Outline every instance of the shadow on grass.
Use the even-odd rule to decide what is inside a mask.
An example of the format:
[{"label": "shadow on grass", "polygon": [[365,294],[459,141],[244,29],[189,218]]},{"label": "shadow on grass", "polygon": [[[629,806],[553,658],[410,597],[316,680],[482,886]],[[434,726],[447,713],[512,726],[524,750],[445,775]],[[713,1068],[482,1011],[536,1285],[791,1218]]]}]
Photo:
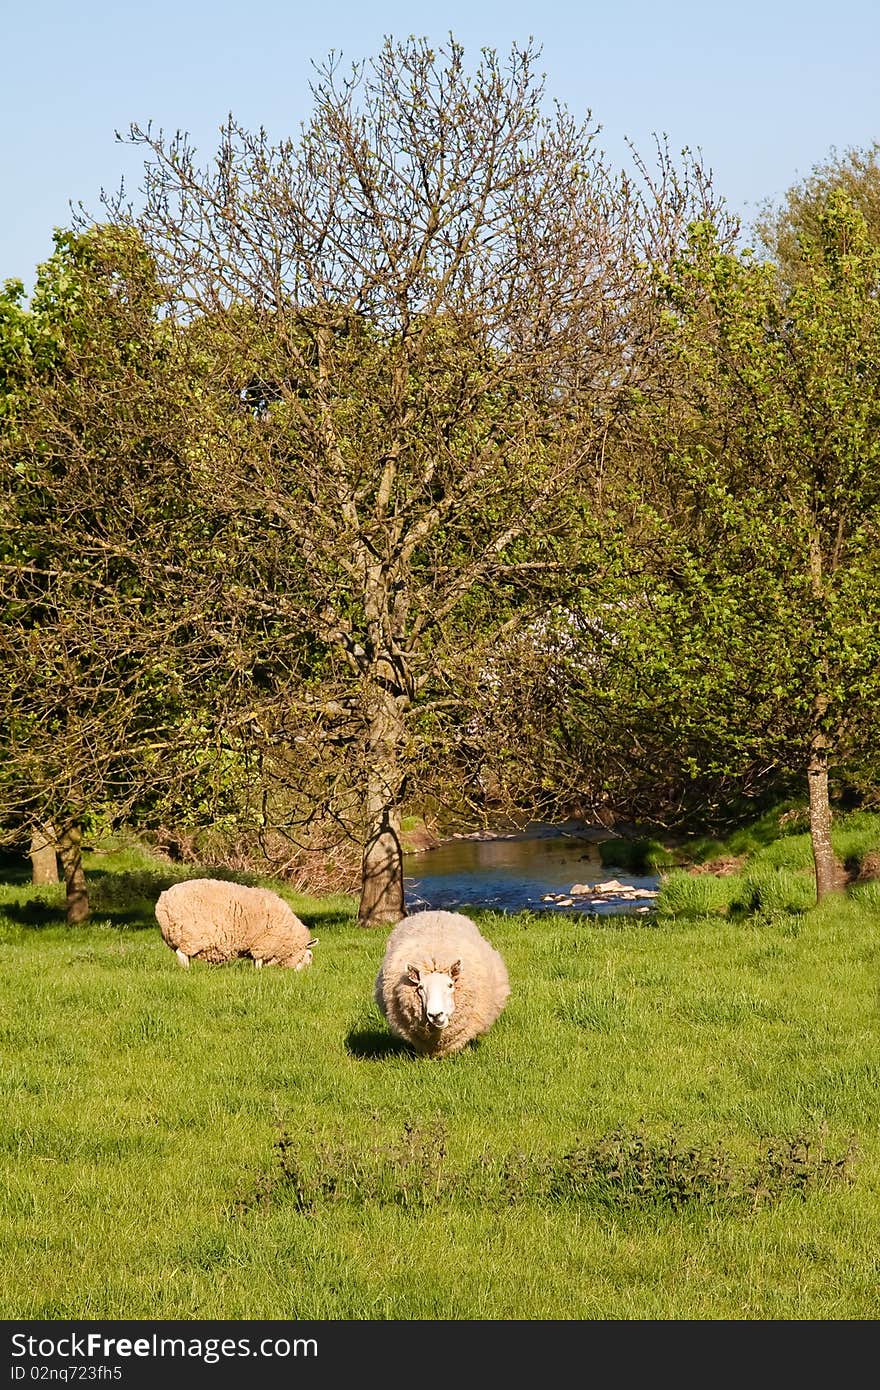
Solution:
[{"label": "shadow on grass", "polygon": [[[156,929],[155,907],[160,894],[178,883],[196,878],[215,878],[228,882],[263,887],[257,875],[218,869],[191,868],[185,873],[152,865],[133,868],[89,864],[86,873],[91,921],[107,922],[118,929]],[[65,924],[64,883],[54,886],[46,896],[22,896],[20,901],[0,902],[0,912],[16,924],[34,929]],[[331,900],[325,904],[318,902],[298,914],[315,935],[327,928],[345,928],[351,925],[354,911],[347,903]],[[0,872],[6,885],[19,890],[30,885],[30,861],[11,856],[0,856]]]},{"label": "shadow on grass", "polygon": [[300,918],[310,929],[327,928],[346,928],[352,926],[354,913],[350,910],[331,905],[328,906],[297,910],[297,914]]},{"label": "shadow on grass", "polygon": [[[53,904],[34,898],[23,903],[7,903],[2,905],[2,914],[11,921],[23,927],[34,930],[67,925],[64,904]],[[123,910],[108,910],[94,907],[89,919],[81,925],[87,928],[94,925],[96,918],[101,923],[108,923],[115,928],[133,930],[157,930],[157,923],[149,905]],[[77,927],[69,927],[73,932]]]},{"label": "shadow on grass", "polygon": [[0,851],[0,882],[12,886],[18,886],[31,883],[32,877],[32,868],[30,859],[22,854],[5,851]]},{"label": "shadow on grass", "polygon": [[159,931],[158,924],[151,907],[137,909],[104,911],[100,911],[100,920],[106,920],[111,926],[121,929]]},{"label": "shadow on grass", "polygon": [[394,1056],[411,1054],[411,1050],[403,1040],[380,1028],[351,1028],[345,1039],[346,1050],[353,1056],[367,1060],[381,1060]]},{"label": "shadow on grass", "polygon": [[21,903],[5,903],[2,907],[3,916],[19,925],[32,928],[65,925],[65,909],[63,905],[48,903],[38,898]]},{"label": "shadow on grass", "polygon": [[149,867],[130,869],[121,869],[109,867],[89,866],[85,872],[88,885],[107,884],[114,883],[114,890],[118,895],[126,893],[130,895],[163,891],[180,881],[180,875]]}]

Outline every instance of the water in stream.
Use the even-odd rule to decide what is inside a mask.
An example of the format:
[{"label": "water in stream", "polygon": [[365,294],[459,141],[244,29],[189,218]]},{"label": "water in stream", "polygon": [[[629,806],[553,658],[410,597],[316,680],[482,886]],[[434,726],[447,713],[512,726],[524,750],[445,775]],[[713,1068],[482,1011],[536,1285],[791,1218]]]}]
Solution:
[{"label": "water in stream", "polygon": [[611,864],[602,865],[595,837],[587,829],[532,825],[513,835],[492,839],[454,839],[443,842],[438,848],[405,857],[404,869],[408,912],[430,907],[457,910],[472,906],[516,912],[525,909],[609,914],[634,911],[640,906],[651,906],[653,899],[622,901],[610,897],[598,903],[587,898],[566,907],[541,900],[546,893],[565,894],[574,884],[594,884],[614,878],[623,884],[652,891],[658,887],[657,875],[632,875]]}]

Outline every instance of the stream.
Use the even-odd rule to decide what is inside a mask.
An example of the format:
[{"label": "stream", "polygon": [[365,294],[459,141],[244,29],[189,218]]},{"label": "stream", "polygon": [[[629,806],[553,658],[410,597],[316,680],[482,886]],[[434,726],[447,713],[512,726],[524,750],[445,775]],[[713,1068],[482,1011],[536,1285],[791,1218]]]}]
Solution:
[{"label": "stream", "polygon": [[[658,875],[633,875],[610,863],[603,865],[596,843],[608,833],[575,823],[559,826],[534,823],[515,833],[488,838],[453,838],[430,850],[404,856],[404,868],[407,909],[410,913],[427,908],[456,910],[472,906],[514,912],[526,909],[608,915],[650,909],[659,883]],[[564,903],[543,900],[546,894],[566,896],[573,885],[594,885],[614,879],[621,885],[650,891],[651,897],[623,900],[610,894],[597,901],[595,894]]]}]

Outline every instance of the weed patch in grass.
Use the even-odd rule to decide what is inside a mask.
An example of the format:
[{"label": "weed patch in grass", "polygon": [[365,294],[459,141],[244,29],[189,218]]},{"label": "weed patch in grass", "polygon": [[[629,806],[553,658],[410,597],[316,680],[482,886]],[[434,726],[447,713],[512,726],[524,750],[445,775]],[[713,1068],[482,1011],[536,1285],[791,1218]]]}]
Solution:
[{"label": "weed patch in grass", "polygon": [[752,1210],[853,1182],[860,1154],[854,1139],[842,1151],[830,1151],[825,1131],[764,1138],[745,1156],[719,1142],[712,1145],[689,1144],[676,1135],[656,1137],[641,1131],[611,1132],[557,1155],[511,1152],[463,1165],[450,1160],[447,1129],[443,1121],[407,1122],[401,1135],[387,1141],[376,1137],[370,1146],[356,1149],[344,1139],[320,1139],[307,1151],[301,1140],[284,1131],[275,1141],[272,1162],[252,1191],[238,1199],[232,1211],[239,1217],[259,1206],[286,1203],[305,1214],[331,1204],[392,1206],[421,1211],[442,1203],[503,1207],[525,1202],[547,1204],[571,1203],[623,1212],[659,1207],[676,1210],[686,1206]]},{"label": "weed patch in grass", "polygon": [[589,1202],[616,1209],[631,1209],[648,1206],[667,1206],[677,1209],[688,1204],[716,1207],[744,1207],[752,1209],[793,1196],[806,1198],[810,1193],[853,1181],[859,1152],[853,1139],[842,1153],[827,1153],[825,1133],[765,1138],[752,1158],[741,1159],[719,1142],[709,1147],[687,1144],[676,1136],[658,1139],[638,1133],[614,1133],[564,1155],[562,1161],[551,1167],[552,1177],[548,1196]]}]

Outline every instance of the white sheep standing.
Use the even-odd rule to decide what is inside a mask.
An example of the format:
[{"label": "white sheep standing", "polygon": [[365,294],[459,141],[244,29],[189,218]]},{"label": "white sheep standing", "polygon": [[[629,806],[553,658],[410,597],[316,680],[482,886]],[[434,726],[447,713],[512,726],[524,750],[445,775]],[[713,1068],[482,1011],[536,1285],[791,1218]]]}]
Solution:
[{"label": "white sheep standing", "polygon": [[180,882],[160,894],[154,909],[164,940],[174,950],[181,965],[188,967],[191,959],[220,963],[243,957],[253,958],[256,966],[272,964],[299,970],[310,965],[315,943],[308,930],[283,899],[269,890],[221,880],[203,878]]},{"label": "white sheep standing", "polygon": [[484,938],[474,922],[462,914],[444,911],[424,911],[405,917],[392,929],[375,983],[374,997],[392,1032],[406,1041],[418,1053],[438,1058],[460,1051],[473,1039],[485,1034],[502,1012],[510,993],[508,973],[501,955]]}]

